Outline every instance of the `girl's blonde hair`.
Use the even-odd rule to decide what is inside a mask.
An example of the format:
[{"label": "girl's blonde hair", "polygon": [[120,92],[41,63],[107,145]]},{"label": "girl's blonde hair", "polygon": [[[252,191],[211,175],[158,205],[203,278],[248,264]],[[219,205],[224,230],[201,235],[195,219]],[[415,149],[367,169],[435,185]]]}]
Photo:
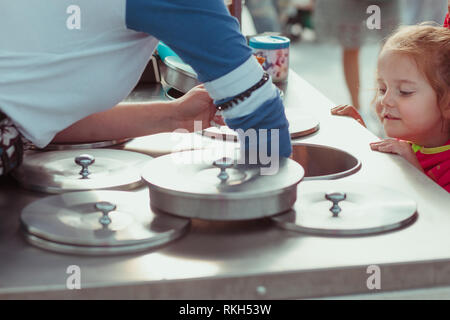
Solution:
[{"label": "girl's blonde hair", "polygon": [[387,39],[380,52],[387,50],[393,51],[407,55],[414,59],[419,69],[426,78],[437,95],[438,104],[442,112],[450,105],[450,30],[440,26],[431,25],[427,22],[422,24],[410,26],[401,26]]}]

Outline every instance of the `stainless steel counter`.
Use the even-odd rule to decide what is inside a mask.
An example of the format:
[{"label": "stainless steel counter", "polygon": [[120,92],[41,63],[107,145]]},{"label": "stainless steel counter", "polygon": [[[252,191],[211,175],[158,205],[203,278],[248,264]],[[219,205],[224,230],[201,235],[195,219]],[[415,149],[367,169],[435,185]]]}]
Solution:
[{"label": "stainless steel counter", "polygon": [[[450,285],[450,196],[441,188],[398,156],[370,151],[369,143],[378,139],[352,119],[331,116],[328,111],[334,104],[292,71],[285,94],[285,108],[296,108],[300,113],[312,115],[320,119],[320,129],[318,133],[296,141],[334,146],[351,153],[362,161],[362,169],[343,180],[379,185],[399,190],[417,200],[419,217],[414,224],[404,229],[379,235],[347,238],[310,236],[278,229],[268,220],[248,222],[216,223],[193,221],[190,233],[175,242],[146,253],[111,257],[89,257],[58,254],[36,248],[24,242],[19,225],[20,212],[25,205],[45,195],[29,192],[18,188],[12,180],[2,179],[0,186],[0,298],[64,298],[107,299],[111,298],[138,299],[264,299],[320,297],[354,294],[363,294]],[[66,269],[71,265],[78,265],[81,271],[81,290],[68,290],[65,284],[69,276]],[[369,290],[366,284],[370,274],[366,273],[369,265],[379,265],[381,272],[381,290]],[[152,92],[144,90],[133,94],[135,100],[160,96],[160,90],[153,87]],[[139,189],[143,197],[148,197],[146,189]]]}]

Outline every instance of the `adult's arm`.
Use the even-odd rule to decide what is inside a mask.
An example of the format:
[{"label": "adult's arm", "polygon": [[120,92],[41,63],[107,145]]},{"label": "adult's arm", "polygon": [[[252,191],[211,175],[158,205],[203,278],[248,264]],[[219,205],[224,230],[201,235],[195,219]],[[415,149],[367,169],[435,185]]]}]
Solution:
[{"label": "adult's arm", "polygon": [[200,121],[204,126],[203,128],[207,127],[215,114],[215,108],[210,97],[202,85],[200,85],[190,90],[187,94],[180,98],[169,102],[135,103],[129,104],[123,103],[106,111],[93,114],[75,123],[57,134],[53,140],[54,143],[82,142],[109,140],[114,140],[147,135],[163,132],[171,132],[176,129],[181,128],[193,131],[193,127],[194,121]]},{"label": "adult's arm", "polygon": [[[163,41],[197,72],[199,80],[203,82],[210,95],[216,102],[229,100],[251,87],[261,80],[264,71],[252,55],[251,49],[247,46],[245,37],[240,33],[238,22],[228,12],[222,0],[127,0],[126,7],[126,23],[128,28],[150,34]],[[288,157],[291,152],[290,137],[282,101],[274,85],[269,81],[255,92],[247,99],[227,111],[223,112],[226,123],[231,129],[279,129],[279,152],[281,156]],[[269,131],[267,142],[268,149],[271,144],[271,136]]]},{"label": "adult's arm", "polygon": [[106,111],[93,114],[75,123],[57,134],[53,140],[54,143],[85,142],[92,141],[115,140],[152,134],[160,132],[170,131],[170,123],[169,119],[171,114],[168,107],[164,101],[160,103],[144,104],[134,104],[132,105],[122,104]]}]

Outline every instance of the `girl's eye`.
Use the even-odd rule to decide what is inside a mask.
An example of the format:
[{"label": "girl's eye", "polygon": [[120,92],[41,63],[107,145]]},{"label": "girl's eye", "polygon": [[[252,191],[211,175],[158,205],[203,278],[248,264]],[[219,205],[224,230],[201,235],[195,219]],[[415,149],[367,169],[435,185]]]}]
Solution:
[{"label": "girl's eye", "polygon": [[412,94],[413,93],[415,92],[413,91],[404,91],[400,90],[400,94],[403,96],[407,96]]},{"label": "girl's eye", "polygon": [[384,94],[385,94],[386,90],[387,89],[381,88],[378,89],[379,93]]}]

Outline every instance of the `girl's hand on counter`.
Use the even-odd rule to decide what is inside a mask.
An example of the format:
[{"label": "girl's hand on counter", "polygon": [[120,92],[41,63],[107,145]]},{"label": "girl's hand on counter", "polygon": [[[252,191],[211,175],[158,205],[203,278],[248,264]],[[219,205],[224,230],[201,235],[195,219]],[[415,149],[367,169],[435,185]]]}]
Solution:
[{"label": "girl's hand on counter", "polygon": [[210,123],[213,119],[216,113],[216,108],[212,100],[203,85],[198,85],[190,90],[182,97],[172,101],[172,106],[173,106],[171,119],[173,129],[188,129],[191,133],[194,129],[194,121],[200,121],[201,123],[202,129],[211,127]]},{"label": "girl's hand on counter", "polygon": [[380,141],[376,142],[370,144],[371,149],[377,151],[387,153],[397,154],[401,156],[420,170],[423,171],[421,166],[417,159],[417,158],[412,149],[411,144],[403,140],[391,139],[385,139]]},{"label": "girl's hand on counter", "polygon": [[331,115],[347,116],[351,117],[357,121],[363,126],[366,127],[366,126],[361,116],[356,108],[352,106],[348,105],[338,105],[338,106],[331,109]]}]

